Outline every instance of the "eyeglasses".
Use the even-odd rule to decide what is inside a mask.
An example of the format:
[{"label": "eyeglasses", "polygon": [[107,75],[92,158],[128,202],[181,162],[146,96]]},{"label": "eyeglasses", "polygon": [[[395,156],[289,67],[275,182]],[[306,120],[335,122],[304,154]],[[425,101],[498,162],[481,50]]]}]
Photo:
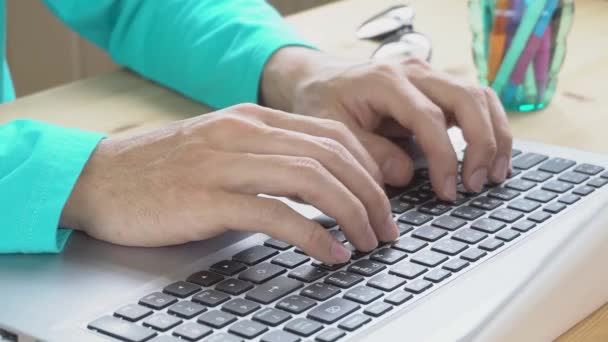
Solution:
[{"label": "eyeglasses", "polygon": [[415,12],[412,7],[405,5],[399,5],[391,7],[367,20],[356,31],[356,35],[358,39],[365,40],[370,40],[380,42],[379,46],[372,54],[372,59],[402,58],[415,57],[428,61],[431,61],[432,47],[430,39],[425,35],[414,30],[413,23]]}]

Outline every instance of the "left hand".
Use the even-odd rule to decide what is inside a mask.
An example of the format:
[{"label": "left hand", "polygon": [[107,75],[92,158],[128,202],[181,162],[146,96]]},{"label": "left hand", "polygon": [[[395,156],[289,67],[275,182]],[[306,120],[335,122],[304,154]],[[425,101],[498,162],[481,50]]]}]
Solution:
[{"label": "left hand", "polygon": [[455,198],[458,179],[458,167],[456,154],[448,137],[447,128],[455,124],[461,128],[468,145],[462,171],[463,182],[468,191],[479,192],[488,180],[498,183],[504,181],[511,169],[511,151],[512,139],[505,112],[496,94],[489,88],[466,83],[434,69],[425,62],[415,59],[382,62],[372,61],[356,64],[333,59],[317,51],[296,47],[288,47],[278,51],[267,64],[262,80],[261,97],[264,104],[290,112],[333,119],[345,123],[366,148],[378,165],[385,183],[396,186],[407,185],[413,174],[413,162],[405,151],[392,142],[391,138],[414,137],[424,153],[429,165],[430,177],[434,190],[441,199],[450,200]]}]

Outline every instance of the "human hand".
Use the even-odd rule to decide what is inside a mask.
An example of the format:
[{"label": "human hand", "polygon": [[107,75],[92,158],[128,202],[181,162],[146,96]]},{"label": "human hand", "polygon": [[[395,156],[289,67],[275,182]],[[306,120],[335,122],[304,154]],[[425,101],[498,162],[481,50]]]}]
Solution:
[{"label": "human hand", "polygon": [[296,113],[333,119],[345,123],[370,153],[381,170],[384,182],[398,186],[408,183],[413,174],[413,162],[405,152],[392,142],[391,138],[415,137],[427,160],[433,188],[439,197],[445,200],[455,199],[458,180],[458,167],[456,154],[449,140],[447,129],[453,124],[462,128],[464,137],[468,144],[462,171],[462,179],[467,190],[479,192],[488,179],[497,183],[504,181],[511,169],[511,154],[512,138],[504,110],[496,94],[489,88],[468,84],[432,68],[425,62],[415,59],[382,62],[372,61],[356,64],[331,58],[319,52],[304,48],[288,47],[278,51],[267,64],[262,81],[262,99],[266,105]]},{"label": "human hand", "polygon": [[302,216],[277,199],[256,196],[260,194],[295,197],[313,205],[328,215],[336,219],[346,236],[358,250],[368,251],[376,247],[379,241],[393,241],[398,235],[387,198],[374,176],[379,179],[380,173],[368,152],[344,125],[335,121],[291,114],[248,104],[228,108],[217,112],[174,123],[164,128],[130,138],[110,138],[101,142],[85,167],[61,216],[61,226],[79,229],[96,238],[118,244],[133,246],[164,246],[211,238],[229,229],[264,233],[300,247],[311,256],[328,263],[340,263],[349,260],[350,252],[317,223]]}]

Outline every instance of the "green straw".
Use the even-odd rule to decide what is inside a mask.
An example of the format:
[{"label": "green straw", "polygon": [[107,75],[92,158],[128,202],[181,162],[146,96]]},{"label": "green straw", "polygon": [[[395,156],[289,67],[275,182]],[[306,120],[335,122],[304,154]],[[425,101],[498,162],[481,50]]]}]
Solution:
[{"label": "green straw", "polygon": [[537,89],[533,64],[531,63],[528,67],[526,73],[523,87],[525,95],[526,102],[531,103],[535,103],[537,100]]}]

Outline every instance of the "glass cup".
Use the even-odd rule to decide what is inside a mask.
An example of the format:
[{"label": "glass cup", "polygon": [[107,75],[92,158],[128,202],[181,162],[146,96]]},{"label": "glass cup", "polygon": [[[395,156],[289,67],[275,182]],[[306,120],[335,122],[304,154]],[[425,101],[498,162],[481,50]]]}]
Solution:
[{"label": "glass cup", "polygon": [[573,0],[469,0],[469,20],[473,35],[473,57],[481,84],[490,86],[496,91],[507,110],[523,112],[541,109],[550,103],[555,91],[559,71],[563,63],[566,51],[566,38],[572,23],[574,8]]}]

